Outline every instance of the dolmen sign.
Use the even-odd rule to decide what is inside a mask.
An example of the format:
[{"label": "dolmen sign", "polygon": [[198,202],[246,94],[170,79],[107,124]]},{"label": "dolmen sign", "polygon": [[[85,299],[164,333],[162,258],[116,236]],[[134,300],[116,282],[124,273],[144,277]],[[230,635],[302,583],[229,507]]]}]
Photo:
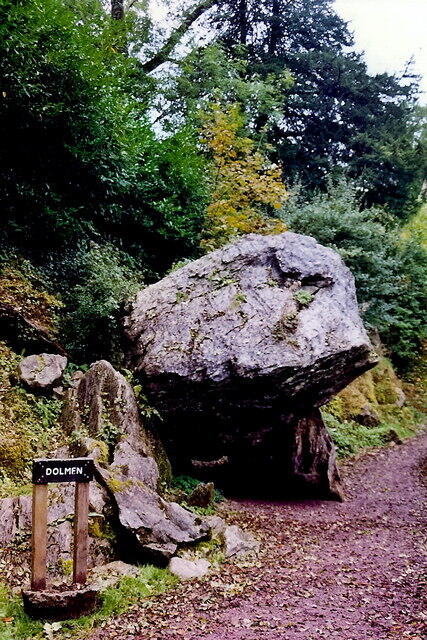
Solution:
[{"label": "dolmen sign", "polygon": [[[94,464],[92,458],[75,458],[73,459],[38,459],[33,462],[32,542],[31,589],[23,592],[24,607],[30,615],[48,619],[64,619],[68,617],[76,617],[93,610],[97,603],[97,591],[85,586],[87,577],[89,485],[94,475]],[[72,587],[47,588],[46,560],[47,556],[47,537],[48,483],[75,482],[74,542],[73,555],[73,583]]]},{"label": "dolmen sign", "polygon": [[77,458],[75,459],[39,459],[34,461],[33,466],[33,473],[32,480],[33,484],[45,484],[55,482],[88,482],[93,480],[93,460],[88,458]]}]

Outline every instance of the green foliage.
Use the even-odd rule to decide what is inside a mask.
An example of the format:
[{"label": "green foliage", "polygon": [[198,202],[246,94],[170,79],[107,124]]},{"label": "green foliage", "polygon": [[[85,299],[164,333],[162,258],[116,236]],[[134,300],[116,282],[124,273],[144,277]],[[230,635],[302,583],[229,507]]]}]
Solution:
[{"label": "green foliage", "polygon": [[[34,638],[42,636],[43,628],[43,623],[35,620],[31,618],[24,612],[21,597],[16,595],[12,595],[5,585],[0,582],[0,640],[27,640],[27,638]],[[1,622],[1,618],[11,619],[8,623]]]},{"label": "green foliage", "polygon": [[411,217],[405,225],[402,233],[403,237],[407,240],[413,237],[417,237],[422,245],[427,251],[427,204],[422,205],[415,215]]},{"label": "green foliage", "polygon": [[62,623],[62,631],[65,635],[68,631],[73,631],[77,632],[83,629],[91,629],[96,627],[103,621],[113,616],[117,616],[147,597],[159,594],[163,592],[177,584],[178,579],[174,576],[166,569],[159,568],[149,565],[140,568],[140,572],[138,577],[131,577],[127,576],[121,579],[118,585],[106,589],[102,594],[102,601],[101,608],[96,612],[90,616],[86,616],[74,621],[67,621]]},{"label": "green foliage", "polygon": [[427,252],[414,236],[402,241],[400,234],[400,229],[392,219],[379,209],[360,209],[356,189],[344,183],[340,183],[325,194],[319,194],[306,201],[296,196],[290,199],[284,208],[283,215],[286,222],[293,231],[313,236],[322,244],[337,250],[355,277],[359,303],[366,324],[379,329],[382,338],[391,351],[394,361],[402,368],[409,366],[419,352],[426,329],[425,320],[425,310],[427,303],[427,287],[425,274],[427,269]]},{"label": "green foliage", "polygon": [[309,291],[301,290],[299,290],[293,295],[293,299],[302,307],[306,307],[313,301],[314,297]]},{"label": "green foliage", "polygon": [[189,495],[193,492],[196,487],[200,484],[200,481],[190,476],[184,475],[179,476],[174,476],[172,483],[172,487],[180,490]]},{"label": "green foliage", "polygon": [[179,72],[167,77],[167,81],[160,88],[162,98],[170,102],[171,108],[162,113],[162,122],[170,126],[177,120],[184,115],[197,121],[197,112],[204,111],[214,102],[223,108],[235,104],[239,104],[247,122],[252,123],[261,115],[272,121],[280,118],[283,96],[293,84],[292,76],[287,69],[264,76],[255,72],[247,57],[245,49],[236,47],[231,54],[219,41],[192,51],[179,63]]},{"label": "green foliage", "polygon": [[322,408],[322,414],[329,431],[338,449],[339,455],[343,457],[354,454],[359,450],[371,447],[378,447],[410,437],[415,434],[424,417],[410,396],[408,403],[402,404],[403,393],[402,384],[397,377],[389,360],[382,357],[376,367],[357,378]]},{"label": "green foliage", "polygon": [[326,411],[322,409],[322,416],[330,434],[337,448],[339,457],[346,457],[354,454],[363,449],[374,447],[380,447],[393,441],[397,438],[401,440],[413,436],[416,432],[415,424],[409,425],[403,424],[397,420],[393,421],[381,422],[377,427],[370,427],[362,425],[354,421],[341,421]]},{"label": "green foliage", "polygon": [[203,249],[208,251],[219,247],[241,234],[254,233],[268,234],[284,232],[286,228],[283,222],[274,217],[274,211],[280,208],[287,196],[287,192],[282,180],[280,167],[271,164],[251,139],[242,135],[243,118],[238,105],[232,105],[224,109],[218,104],[212,104],[204,116],[204,126],[202,132],[202,140],[212,159],[211,182],[211,200],[208,206],[204,231],[201,245]]},{"label": "green foliage", "polygon": [[[383,74],[371,76],[361,55],[351,50],[353,39],[348,27],[334,9],[332,0],[263,0],[259,2],[220,0],[211,20],[217,28],[218,37],[226,54],[241,65],[241,80],[253,76],[273,87],[285,70],[293,76],[293,85],[273,96],[271,114],[260,108],[252,120],[254,130],[274,146],[274,157],[282,162],[286,182],[298,180],[311,190],[325,187],[329,175],[338,175],[345,168],[351,177],[359,179],[363,186],[365,205],[385,205],[400,216],[407,215],[416,204],[426,166],[426,148],[419,136],[419,120],[415,100],[418,88],[417,80],[409,66],[404,78]],[[201,85],[205,88],[201,71]]]},{"label": "green foliage", "polygon": [[[60,262],[64,252],[72,259],[80,247],[86,252],[88,241],[109,242],[134,255],[140,263],[155,272],[163,271],[174,261],[196,250],[203,214],[205,191],[202,169],[203,161],[196,147],[196,137],[189,126],[164,140],[157,139],[147,118],[147,112],[155,85],[154,80],[142,73],[138,59],[123,54],[123,40],[127,41],[131,49],[140,47],[147,34],[147,20],[141,11],[118,26],[95,0],[81,0],[71,4],[56,0],[0,0],[1,25],[0,30],[0,133],[2,140],[0,155],[0,199],[2,206],[1,241],[36,257],[43,265],[50,262],[53,250],[57,251],[56,260]],[[62,269],[62,275],[69,276],[69,269]]]},{"label": "green foliage", "polygon": [[[171,487],[172,491],[177,490],[183,493],[187,497],[189,497],[201,482],[195,478],[187,475],[181,475],[177,476],[174,476],[172,480]],[[194,510],[198,513],[209,515],[215,511],[209,508],[207,513],[205,509],[189,506],[185,502],[185,506],[190,509]],[[217,489],[215,489],[214,496],[214,502],[220,502],[224,499],[222,493]]]},{"label": "green foliage", "polygon": [[30,393],[20,386],[11,386],[10,377],[14,375],[20,357],[9,349],[4,343],[0,341],[0,495],[9,494],[12,485],[24,485],[24,493],[30,477],[30,468],[32,460],[36,457],[40,457],[57,446],[62,442],[62,436],[58,421],[62,403],[57,399],[40,396]]},{"label": "green foliage", "polygon": [[80,282],[64,296],[67,302],[68,311],[64,325],[65,344],[75,358],[79,359],[94,360],[104,357],[114,358],[119,349],[118,325],[120,306],[143,286],[140,277],[126,262],[126,256],[111,246],[95,246],[84,255],[81,263]]}]

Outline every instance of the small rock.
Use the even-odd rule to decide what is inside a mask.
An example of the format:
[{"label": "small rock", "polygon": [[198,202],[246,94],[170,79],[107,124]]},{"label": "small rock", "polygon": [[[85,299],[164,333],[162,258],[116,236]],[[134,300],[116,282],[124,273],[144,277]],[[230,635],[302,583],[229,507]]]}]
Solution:
[{"label": "small rock", "polygon": [[400,407],[404,406],[406,402],[406,396],[403,390],[398,386],[397,385],[395,389],[397,396],[396,404],[399,408]]},{"label": "small rock", "polygon": [[235,556],[242,556],[258,550],[259,545],[250,534],[249,534],[236,525],[231,525],[226,527],[224,531],[221,535],[222,540],[225,548],[224,549],[225,557],[228,558]]},{"label": "small rock", "polygon": [[19,379],[30,389],[49,389],[61,380],[65,368],[67,364],[67,358],[63,356],[53,354],[44,353],[30,356],[23,359],[19,365],[18,370]]},{"label": "small rock", "polygon": [[193,561],[178,557],[174,557],[170,560],[169,567],[170,572],[182,580],[185,580],[202,577],[207,574],[211,563],[204,559],[200,559]]},{"label": "small rock", "polygon": [[93,568],[90,572],[89,581],[91,585],[97,590],[102,591],[109,587],[114,586],[125,576],[136,577],[139,575],[139,571],[136,566],[120,561],[114,561],[107,564]]},{"label": "small rock", "polygon": [[401,445],[403,442],[399,435],[398,434],[394,429],[391,429],[387,435],[387,440],[390,444],[391,445]]},{"label": "small rock", "polygon": [[207,483],[201,483],[195,488],[191,494],[188,499],[188,505],[204,508],[208,507],[213,503],[215,491],[213,482]]},{"label": "small rock", "polygon": [[206,524],[210,527],[212,534],[218,536],[224,532],[227,527],[227,523],[221,518],[218,516],[214,515],[205,518]]},{"label": "small rock", "polygon": [[355,416],[356,421],[360,424],[369,427],[374,427],[380,425],[381,419],[379,413],[371,406],[365,404],[360,410],[357,416]]},{"label": "small rock", "polygon": [[0,531],[0,549],[9,545],[17,534],[24,530],[28,530],[31,525],[31,495],[24,495],[26,496],[11,497],[0,499],[0,520],[1,524]]}]

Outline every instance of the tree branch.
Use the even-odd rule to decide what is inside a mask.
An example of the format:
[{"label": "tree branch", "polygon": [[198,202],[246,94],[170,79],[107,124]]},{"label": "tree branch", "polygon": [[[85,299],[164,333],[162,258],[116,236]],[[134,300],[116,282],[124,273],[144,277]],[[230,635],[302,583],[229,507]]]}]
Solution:
[{"label": "tree branch", "polygon": [[206,11],[216,4],[217,0],[202,0],[198,5],[184,12],[182,20],[179,26],[176,28],[165,42],[161,48],[153,57],[142,64],[142,68],[146,73],[150,73],[166,61],[169,55],[195,21]]}]

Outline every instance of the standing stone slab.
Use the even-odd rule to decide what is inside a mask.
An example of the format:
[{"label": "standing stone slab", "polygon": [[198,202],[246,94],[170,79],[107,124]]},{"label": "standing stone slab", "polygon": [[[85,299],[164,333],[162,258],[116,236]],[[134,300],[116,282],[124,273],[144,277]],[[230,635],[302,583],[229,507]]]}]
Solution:
[{"label": "standing stone slab", "polygon": [[[124,320],[128,365],[139,377],[149,398],[163,416],[162,435],[173,460],[182,470],[206,469],[206,479],[216,479],[252,491],[263,484],[284,494],[294,486],[302,489],[301,477],[306,474],[306,487],[310,492],[318,484],[319,493],[337,497],[337,476],[333,448],[318,415],[310,422],[313,412],[360,374],[374,366],[377,361],[359,315],[353,277],[337,253],[320,245],[312,238],[291,233],[273,236],[250,235],[185,266],[140,292]],[[313,458],[313,438],[323,452]]]},{"label": "standing stone slab", "polygon": [[[100,361],[93,364],[88,372],[77,380],[75,385],[66,396],[62,420],[67,431],[76,431],[86,435],[81,438],[79,455],[90,456],[95,460],[96,478],[106,495],[104,513],[109,512],[109,520],[117,536],[120,555],[130,561],[144,561],[151,560],[165,564],[180,546],[194,543],[207,537],[210,529],[199,517],[175,503],[165,500],[159,493],[159,480],[167,481],[171,469],[161,444],[144,427],[133,390],[127,380],[106,361]],[[159,467],[164,470],[162,476]]]}]

